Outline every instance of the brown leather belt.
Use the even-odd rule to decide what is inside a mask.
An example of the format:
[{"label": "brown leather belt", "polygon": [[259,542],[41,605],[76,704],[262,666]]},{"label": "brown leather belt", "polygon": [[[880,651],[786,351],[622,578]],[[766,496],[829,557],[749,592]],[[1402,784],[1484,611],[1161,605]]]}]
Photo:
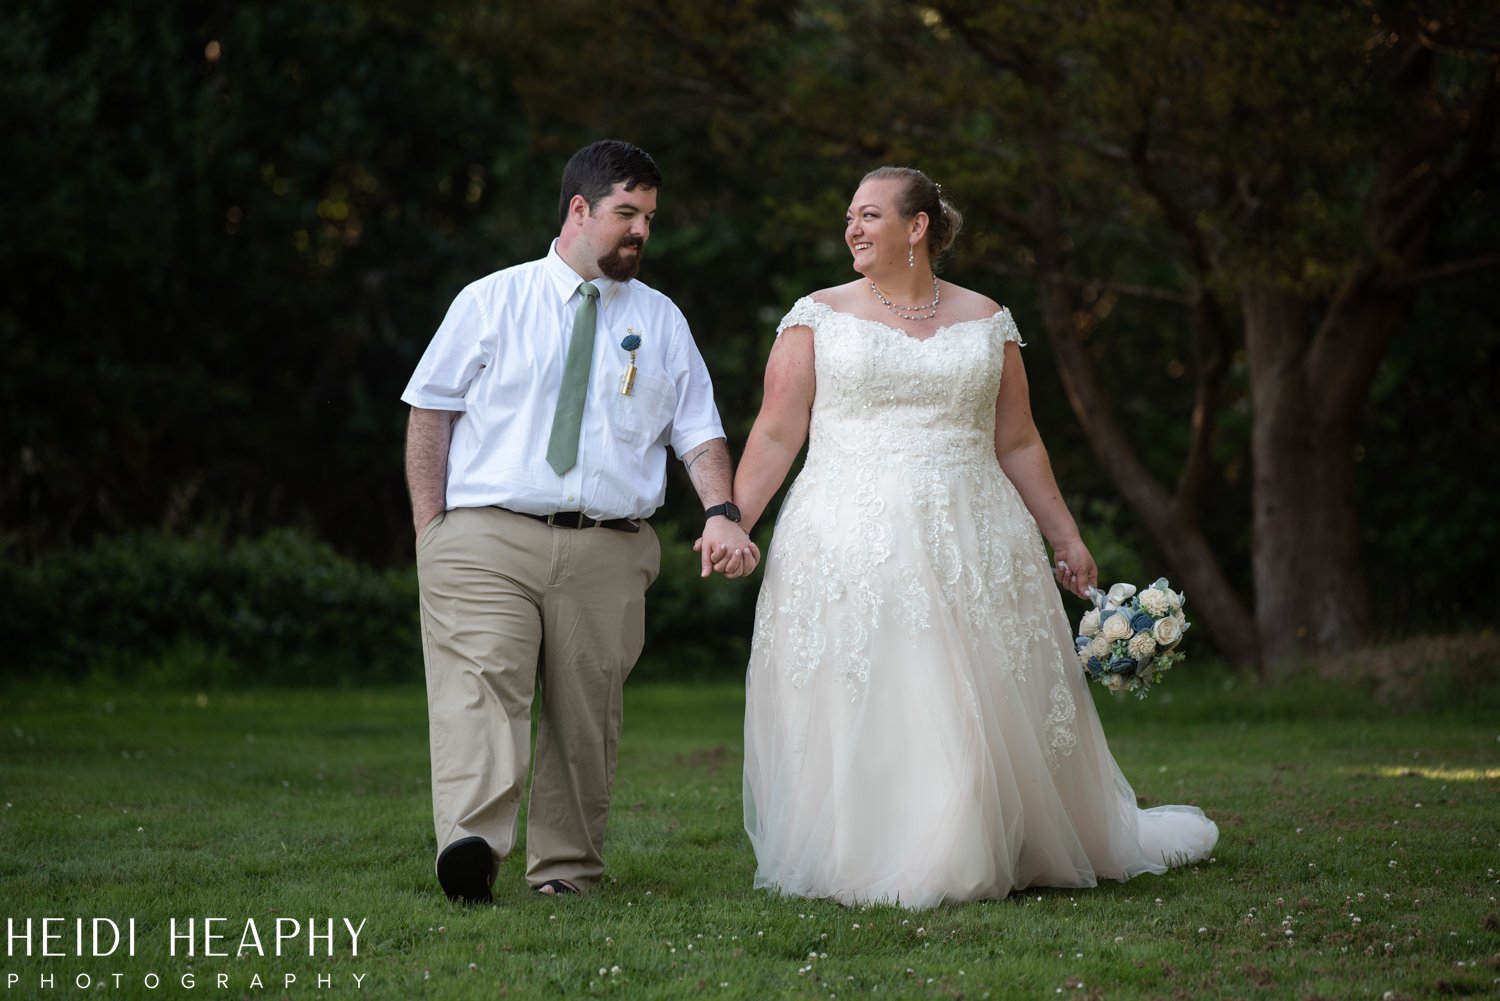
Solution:
[{"label": "brown leather belt", "polygon": [[545,515],[531,514],[523,512],[514,512],[543,522],[554,527],[574,529],[582,529],[598,527],[631,533],[637,533],[641,530],[639,521],[634,519],[615,519],[597,520],[576,511],[571,511]]}]

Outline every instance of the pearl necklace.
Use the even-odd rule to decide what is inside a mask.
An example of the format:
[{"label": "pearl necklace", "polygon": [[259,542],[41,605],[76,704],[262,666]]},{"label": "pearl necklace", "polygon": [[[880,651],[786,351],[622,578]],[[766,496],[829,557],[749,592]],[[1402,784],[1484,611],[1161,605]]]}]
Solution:
[{"label": "pearl necklace", "polygon": [[913,321],[932,319],[937,313],[940,300],[939,280],[933,275],[933,297],[930,303],[910,306],[897,305],[882,292],[873,280],[869,281],[869,288],[882,305],[902,319]]}]

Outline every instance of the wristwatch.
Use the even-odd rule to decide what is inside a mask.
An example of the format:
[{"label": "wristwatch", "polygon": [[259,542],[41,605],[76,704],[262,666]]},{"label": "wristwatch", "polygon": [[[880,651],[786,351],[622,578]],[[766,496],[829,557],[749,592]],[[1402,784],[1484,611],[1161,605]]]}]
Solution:
[{"label": "wristwatch", "polygon": [[732,502],[725,502],[705,509],[705,519],[720,515],[724,516],[731,521],[737,523],[741,521],[741,513],[738,507]]}]

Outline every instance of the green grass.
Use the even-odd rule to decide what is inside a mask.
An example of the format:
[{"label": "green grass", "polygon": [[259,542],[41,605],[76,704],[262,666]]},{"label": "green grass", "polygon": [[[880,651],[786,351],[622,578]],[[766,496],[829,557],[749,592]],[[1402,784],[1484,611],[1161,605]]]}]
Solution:
[{"label": "green grass", "polygon": [[[1008,899],[918,912],[779,898],[750,889],[753,861],[740,826],[740,686],[631,685],[608,854],[609,882],[590,898],[549,900],[525,892],[519,856],[506,861],[493,907],[462,909],[446,902],[433,880],[424,696],[418,689],[143,692],[95,688],[12,687],[0,704],[0,886],[8,919],[66,918],[57,948],[72,953],[74,918],[135,919],[136,957],[8,957],[0,968],[0,997],[425,998],[986,998],[1416,998],[1500,994],[1500,718],[1489,703],[1422,715],[1379,708],[1351,688],[1310,685],[1257,691],[1190,664],[1144,704],[1099,694],[1111,747],[1144,804],[1195,802],[1218,820],[1223,835],[1211,863],[1089,891],[1034,890]],[[188,957],[168,953],[169,922],[206,918],[221,917],[219,949],[234,952],[252,919],[269,954],[278,918],[304,922],[291,956]],[[355,957],[344,932],[309,958],[305,922],[366,921]]]}]

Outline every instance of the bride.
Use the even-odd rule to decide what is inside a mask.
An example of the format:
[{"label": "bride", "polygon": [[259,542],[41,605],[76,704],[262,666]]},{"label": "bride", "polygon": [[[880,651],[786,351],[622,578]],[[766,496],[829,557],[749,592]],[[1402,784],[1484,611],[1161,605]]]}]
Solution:
[{"label": "bride", "polygon": [[782,322],[767,364],[763,404],[749,437],[733,491],[747,530],[759,519],[806,440],[808,455],[778,517],[756,613],[746,689],[744,819],[757,859],[756,885],[793,895],[924,908],[951,901],[1001,897],[1030,885],[1082,887],[1204,858],[1217,841],[1217,827],[1194,806],[1141,809],[1109,751],[1076,655],[1042,536],[1053,546],[1059,583],[1081,596],[1097,579],[1096,567],[1058,490],[1030,409],[1017,329],[1008,311],[979,294],[936,278],[932,264],[953,242],[961,218],[921,171],[884,166],[864,177],[848,209],[845,236],[859,279],[798,300]]}]

